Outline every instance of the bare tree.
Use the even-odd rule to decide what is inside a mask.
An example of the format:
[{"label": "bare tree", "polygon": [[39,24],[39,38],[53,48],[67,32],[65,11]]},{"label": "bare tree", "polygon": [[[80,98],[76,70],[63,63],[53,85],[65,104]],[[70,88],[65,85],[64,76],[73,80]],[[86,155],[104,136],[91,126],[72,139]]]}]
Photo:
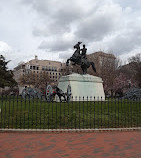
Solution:
[{"label": "bare tree", "polygon": [[26,74],[20,78],[20,83],[24,85],[35,86],[33,87],[39,88],[43,88],[47,86],[47,84],[51,84],[49,83],[53,82],[49,77],[47,73],[36,74],[30,73],[28,74]]},{"label": "bare tree", "polygon": [[114,80],[116,77],[117,70],[119,66],[119,62],[120,62],[119,58],[115,58],[103,57],[100,61],[99,65],[99,69],[98,76],[100,76],[103,80],[103,84],[105,92],[106,93],[111,92],[111,95],[113,95],[114,89]]},{"label": "bare tree", "polygon": [[138,55],[133,56],[130,58],[128,60],[130,67],[131,72],[132,70],[132,75],[134,75],[135,80],[139,81],[138,82],[138,86],[141,87],[141,54],[136,54]]},{"label": "bare tree", "polygon": [[40,74],[40,75],[37,82],[37,86],[40,87],[44,88],[45,87],[49,84],[51,84],[53,82],[50,78],[47,73],[42,73],[44,74]]},{"label": "bare tree", "polygon": [[23,85],[27,85],[30,86],[34,84],[35,76],[32,74],[25,74],[25,75],[20,77],[19,82],[19,83]]}]

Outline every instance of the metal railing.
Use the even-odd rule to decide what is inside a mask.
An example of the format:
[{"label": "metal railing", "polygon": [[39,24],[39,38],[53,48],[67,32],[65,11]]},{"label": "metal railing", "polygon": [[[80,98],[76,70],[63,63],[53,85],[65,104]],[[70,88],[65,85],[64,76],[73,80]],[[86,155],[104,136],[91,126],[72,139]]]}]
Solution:
[{"label": "metal railing", "polygon": [[76,101],[66,102],[58,102],[56,101],[52,102],[48,102],[44,99],[38,99],[34,98],[30,99],[24,99],[20,96],[0,96],[0,128],[3,129],[90,129],[113,128],[124,128],[137,127],[141,127],[141,100],[139,99],[130,100],[117,98],[108,98],[103,101],[102,98],[96,99],[95,97],[91,98],[75,98]]}]

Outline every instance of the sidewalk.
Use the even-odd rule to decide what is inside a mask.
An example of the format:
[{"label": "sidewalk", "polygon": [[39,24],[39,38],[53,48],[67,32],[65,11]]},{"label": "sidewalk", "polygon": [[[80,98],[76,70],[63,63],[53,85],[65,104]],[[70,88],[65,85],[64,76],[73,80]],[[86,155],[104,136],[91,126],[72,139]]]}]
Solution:
[{"label": "sidewalk", "polygon": [[107,132],[85,133],[0,133],[0,158],[104,158],[141,158],[141,131],[121,132],[117,132]]}]

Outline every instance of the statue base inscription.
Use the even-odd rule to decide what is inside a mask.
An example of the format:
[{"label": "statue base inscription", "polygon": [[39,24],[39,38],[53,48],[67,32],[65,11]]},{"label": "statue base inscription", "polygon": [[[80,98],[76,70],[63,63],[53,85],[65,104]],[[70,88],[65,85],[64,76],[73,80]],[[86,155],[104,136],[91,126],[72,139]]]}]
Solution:
[{"label": "statue base inscription", "polygon": [[67,91],[67,88],[69,84],[71,87],[71,97],[72,95],[71,101],[95,101],[93,100],[97,101],[100,100],[104,101],[105,100],[105,96],[103,88],[103,82],[101,78],[99,77],[93,76],[88,74],[82,75],[74,73],[73,74],[65,76],[62,76],[59,80],[59,82],[58,87],[65,92]]}]

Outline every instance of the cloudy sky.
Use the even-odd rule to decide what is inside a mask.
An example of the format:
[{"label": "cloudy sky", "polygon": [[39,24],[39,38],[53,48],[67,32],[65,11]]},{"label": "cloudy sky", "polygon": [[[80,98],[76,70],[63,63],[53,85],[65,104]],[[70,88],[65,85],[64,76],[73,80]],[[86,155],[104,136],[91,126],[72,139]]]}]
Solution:
[{"label": "cloudy sky", "polygon": [[64,61],[73,54],[73,46],[76,42],[81,41],[86,44],[88,50],[88,54],[101,50],[103,51],[112,53],[122,58],[123,59],[141,52],[141,0],[0,0],[0,54],[4,55],[7,60],[12,60],[9,64],[9,68],[13,68],[19,63],[23,61],[25,62],[33,58],[36,54],[39,59],[44,59],[53,60]]}]

